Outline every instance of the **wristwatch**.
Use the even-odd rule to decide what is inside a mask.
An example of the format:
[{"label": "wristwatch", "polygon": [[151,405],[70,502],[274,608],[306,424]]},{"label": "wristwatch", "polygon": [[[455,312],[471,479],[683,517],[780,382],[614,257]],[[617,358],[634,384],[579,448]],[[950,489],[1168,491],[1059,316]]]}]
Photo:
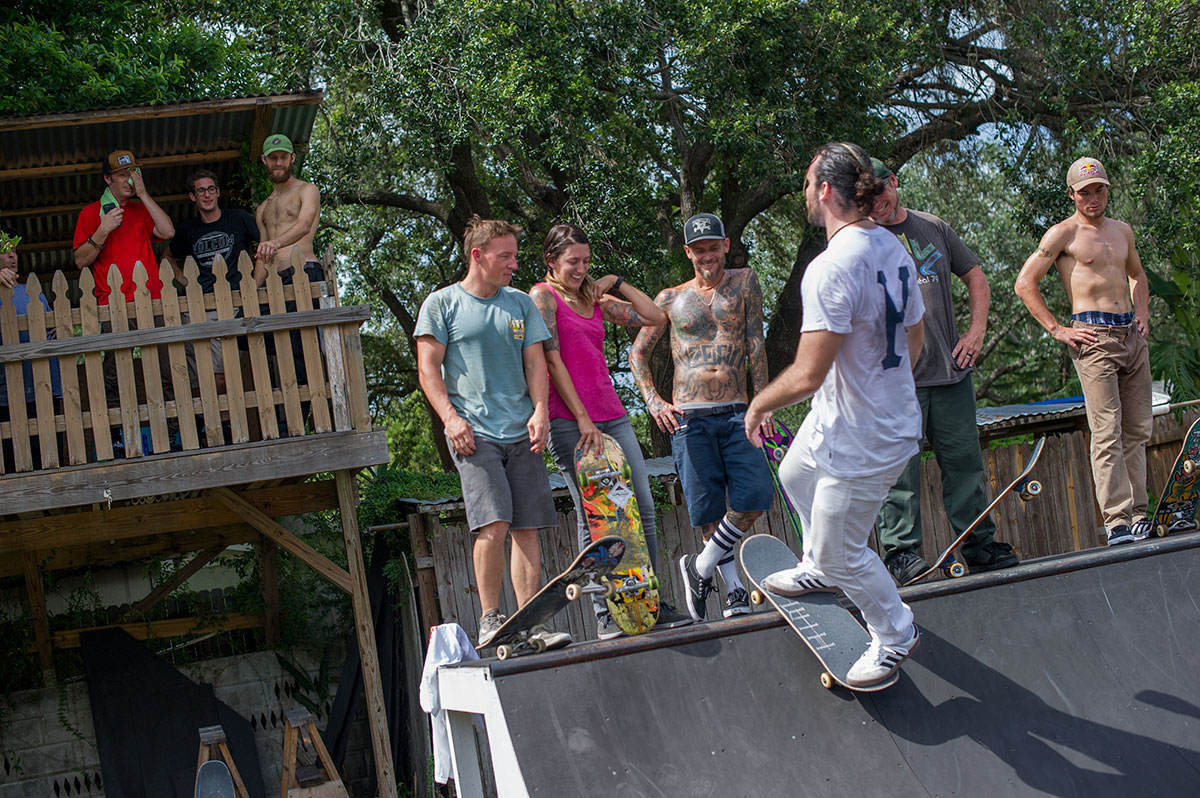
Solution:
[{"label": "wristwatch", "polygon": [[624,281],[624,277],[618,275],[616,280],[609,290],[611,292],[616,292]]}]

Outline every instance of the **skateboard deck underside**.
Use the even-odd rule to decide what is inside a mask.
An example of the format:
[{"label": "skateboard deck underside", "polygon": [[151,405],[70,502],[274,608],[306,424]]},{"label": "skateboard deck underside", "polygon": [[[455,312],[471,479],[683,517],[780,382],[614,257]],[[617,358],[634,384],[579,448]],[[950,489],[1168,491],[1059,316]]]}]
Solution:
[{"label": "skateboard deck underside", "polygon": [[195,792],[195,798],[234,798],[235,794],[234,784],[230,770],[224,762],[217,760],[209,760],[200,765],[197,774]]},{"label": "skateboard deck underside", "polygon": [[[940,570],[946,570],[949,577],[958,577],[966,574],[966,569],[960,563],[952,573],[949,568],[955,561],[955,553],[985,518],[989,516],[1004,497],[1013,491],[1023,492],[1025,486],[1033,483],[1030,476],[1040,457],[1046,441],[1044,437],[1036,442],[1025,465],[1020,474],[995,496],[983,512],[964,529],[925,571],[904,583],[905,587],[928,577]],[[1040,483],[1037,483],[1037,492],[1040,492]]]},{"label": "skateboard deck underside", "polygon": [[1196,520],[1197,510],[1200,505],[1200,468],[1193,468],[1190,474],[1185,471],[1184,464],[1189,461],[1200,467],[1200,419],[1192,425],[1184,439],[1179,456],[1175,460],[1166,485],[1156,506],[1153,521],[1156,533],[1191,531],[1197,529]]},{"label": "skateboard deck underside", "polygon": [[566,593],[569,585],[585,585],[591,583],[599,583],[600,579],[616,571],[626,550],[625,542],[617,536],[608,536],[593,541],[562,573],[546,583],[528,603],[507,619],[488,644],[477,649],[489,648],[495,646],[519,644],[525,642],[533,628],[547,623],[570,603]]},{"label": "skateboard deck underside", "polygon": [[627,586],[645,583],[645,587],[630,590],[606,599],[608,608],[618,626],[630,636],[651,630],[656,623],[659,610],[658,590],[652,586],[654,576],[644,535],[638,504],[629,479],[629,470],[623,453],[616,440],[605,434],[605,451],[599,455],[584,453],[581,448],[576,448],[576,471],[589,533],[593,540],[608,535],[617,535],[626,541],[626,550],[620,566],[612,575],[615,581]]},{"label": "skateboard deck underside", "polygon": [[747,537],[738,551],[739,562],[758,593],[774,606],[820,661],[830,676],[840,685],[861,692],[871,692],[886,689],[898,680],[898,673],[881,683],[864,688],[854,688],[844,683],[848,670],[869,647],[870,637],[865,628],[840,604],[835,593],[812,593],[794,598],[774,595],[762,587],[762,580],[772,573],[796,566],[798,558],[781,540],[769,535],[760,534]]},{"label": "skateboard deck underside", "polygon": [[802,541],[802,528],[799,516],[781,482],[778,474],[780,465],[793,440],[793,436],[786,426],[776,419],[774,434],[763,437],[763,452],[766,457],[774,486],[777,494],[783,502],[783,510],[796,536],[798,541]]}]

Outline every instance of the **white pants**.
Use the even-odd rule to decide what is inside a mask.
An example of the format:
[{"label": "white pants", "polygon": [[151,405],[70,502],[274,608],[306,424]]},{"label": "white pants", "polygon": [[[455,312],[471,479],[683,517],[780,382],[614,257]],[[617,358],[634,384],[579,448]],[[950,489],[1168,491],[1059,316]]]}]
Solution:
[{"label": "white pants", "polygon": [[780,464],[779,477],[796,507],[803,529],[803,567],[814,571],[842,589],[847,597],[859,608],[872,636],[885,645],[900,645],[910,638],[913,619],[911,608],[901,600],[894,582],[879,556],[867,546],[869,535],[884,499],[906,465],[902,462],[879,474],[849,478],[835,476],[821,469],[806,446],[796,442]]}]

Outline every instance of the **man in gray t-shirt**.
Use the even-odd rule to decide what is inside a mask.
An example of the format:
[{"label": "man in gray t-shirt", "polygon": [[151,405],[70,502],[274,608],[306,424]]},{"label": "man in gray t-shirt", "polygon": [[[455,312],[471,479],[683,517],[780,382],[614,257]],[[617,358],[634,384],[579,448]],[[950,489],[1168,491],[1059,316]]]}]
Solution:
[{"label": "man in gray t-shirt", "polygon": [[[879,159],[872,159],[877,177],[887,180],[887,186],[875,203],[871,217],[897,236],[914,259],[926,311],[924,348],[915,368],[914,376],[923,419],[923,433],[933,449],[943,475],[943,500],[946,514],[957,536],[986,508],[989,501],[983,485],[984,468],[976,423],[976,405],[971,375],[984,343],[991,288],[976,256],[944,221],[933,215],[904,208],[898,199],[898,179]],[[883,504],[878,521],[880,543],[888,570],[902,584],[929,569],[918,551],[922,541],[920,509],[921,481],[921,455],[913,457]],[[1010,545],[994,540],[995,524],[986,517],[962,546],[962,554],[972,573],[1015,566],[1019,562]],[[967,286],[971,316],[967,332],[959,337],[954,312],[951,275],[957,276]]]},{"label": "man in gray t-shirt", "polygon": [[[517,237],[522,229],[507,222],[475,218],[467,225],[463,247],[469,270],[463,281],[432,293],[422,305],[415,328],[419,381],[428,401],[441,418],[461,481],[468,524],[477,535],[472,559],[481,604],[478,643],[486,646],[505,619],[498,609],[505,562],[505,539],[512,536],[510,575],[519,608],[539,589],[541,564],[537,529],[558,524],[541,453],[548,441],[548,373],[542,342],[551,336],[530,296],[508,286],[517,267]],[[551,649],[571,641],[565,634],[535,630]]]}]

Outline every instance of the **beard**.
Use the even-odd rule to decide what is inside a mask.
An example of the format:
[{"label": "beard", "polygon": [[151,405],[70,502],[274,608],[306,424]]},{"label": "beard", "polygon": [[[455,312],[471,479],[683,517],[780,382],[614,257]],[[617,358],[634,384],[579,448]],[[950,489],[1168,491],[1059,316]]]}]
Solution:
[{"label": "beard", "polygon": [[275,184],[280,184],[288,182],[291,178],[293,174],[293,166],[289,164],[282,174],[268,170],[268,177],[270,181]]}]

